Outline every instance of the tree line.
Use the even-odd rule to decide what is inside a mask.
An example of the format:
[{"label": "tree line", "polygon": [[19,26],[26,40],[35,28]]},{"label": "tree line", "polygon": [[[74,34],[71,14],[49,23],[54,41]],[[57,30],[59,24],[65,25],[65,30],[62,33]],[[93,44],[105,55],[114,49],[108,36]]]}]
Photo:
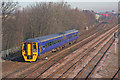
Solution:
[{"label": "tree line", "polygon": [[[3,50],[15,47],[15,46],[19,46],[22,42],[29,38],[31,38],[38,37],[55,33],[62,32],[66,30],[77,29],[80,31],[85,29],[85,27],[93,25],[96,21],[95,18],[95,14],[93,11],[85,10],[79,10],[78,8],[72,9],[71,6],[64,2],[52,3],[54,2],[39,2],[41,3],[36,3],[32,5],[30,5],[26,7],[21,10],[15,8],[15,10],[11,11],[13,13],[7,13],[2,16],[2,23],[3,33],[2,44],[3,42],[2,48]],[[5,2],[3,5],[2,5],[4,9]],[[17,3],[16,3],[15,7],[19,4]],[[7,18],[6,16],[7,14]]]}]

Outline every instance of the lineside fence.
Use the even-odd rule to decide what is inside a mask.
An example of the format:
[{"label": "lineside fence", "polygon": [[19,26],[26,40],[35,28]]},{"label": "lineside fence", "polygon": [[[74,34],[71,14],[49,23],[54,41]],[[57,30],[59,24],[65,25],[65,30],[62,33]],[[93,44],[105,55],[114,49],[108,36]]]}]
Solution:
[{"label": "lineside fence", "polygon": [[[8,57],[11,57],[16,55],[17,56],[17,54],[19,55],[21,51],[21,46],[18,47],[15,47],[16,48],[8,49],[8,50],[1,51],[1,57],[2,59],[7,59]],[[19,52],[19,53],[18,53]]]}]

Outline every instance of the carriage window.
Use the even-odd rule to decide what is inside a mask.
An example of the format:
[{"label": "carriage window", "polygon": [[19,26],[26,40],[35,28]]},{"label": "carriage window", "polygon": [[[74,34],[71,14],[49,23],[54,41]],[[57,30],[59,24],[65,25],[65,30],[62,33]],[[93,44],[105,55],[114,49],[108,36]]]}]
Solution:
[{"label": "carriage window", "polygon": [[61,39],[59,39],[58,42],[61,42]]},{"label": "carriage window", "polygon": [[59,44],[59,39],[58,42]]},{"label": "carriage window", "polygon": [[57,41],[56,39],[56,43],[57,45]]},{"label": "carriage window", "polygon": [[74,34],[71,36],[74,37]]},{"label": "carriage window", "polygon": [[52,42],[55,44],[56,44],[56,41]]},{"label": "carriage window", "polygon": [[51,46],[51,42],[49,42],[48,45]]},{"label": "carriage window", "polygon": [[72,37],[76,36],[74,35],[73,33]]},{"label": "carriage window", "polygon": [[70,36],[68,36],[68,39],[70,39]]},{"label": "carriage window", "polygon": [[63,39],[66,39],[66,36],[63,36]]},{"label": "carriage window", "polygon": [[67,36],[67,39],[69,39],[69,36]]},{"label": "carriage window", "polygon": [[49,46],[49,42],[48,41],[47,46]]},{"label": "carriage window", "polygon": [[25,42],[24,45],[23,50],[27,50],[27,44]]},{"label": "carriage window", "polygon": [[44,48],[45,48],[44,44],[43,47]]},{"label": "carriage window", "polygon": [[54,44],[53,40],[52,42],[52,46]]},{"label": "carriage window", "polygon": [[33,43],[33,50],[36,50],[36,43]]},{"label": "carriage window", "polygon": [[61,43],[61,38],[60,41]]},{"label": "carriage window", "polygon": [[47,43],[45,43],[45,47],[47,47]]},{"label": "carriage window", "polygon": [[72,37],[76,36],[74,35],[73,33]]},{"label": "carriage window", "polygon": [[51,41],[50,43],[50,47],[52,45]]},{"label": "carriage window", "polygon": [[76,34],[73,35],[76,36]]},{"label": "carriage window", "polygon": [[71,37],[72,36],[69,36],[69,40]]},{"label": "carriage window", "polygon": [[77,36],[77,34],[74,35]]}]

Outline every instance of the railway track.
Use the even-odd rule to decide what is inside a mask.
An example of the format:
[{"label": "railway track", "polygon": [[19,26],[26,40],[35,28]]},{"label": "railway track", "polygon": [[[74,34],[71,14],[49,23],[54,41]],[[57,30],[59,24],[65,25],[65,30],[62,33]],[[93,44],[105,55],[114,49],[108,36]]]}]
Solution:
[{"label": "railway track", "polygon": [[[107,49],[102,56],[94,66],[85,79],[86,80],[88,80],[90,77],[91,79],[91,77],[94,73],[97,68],[97,66],[98,66],[102,63],[103,59],[105,56],[106,54],[107,56],[107,51],[109,54],[109,50],[112,46],[113,45],[114,47],[115,40],[114,38],[110,45]],[[120,69],[120,67],[118,67],[118,69],[114,75],[111,80],[115,80],[113,79],[117,80],[115,79],[117,75],[118,78],[116,79],[119,79],[118,74],[118,73]],[[118,35],[119,37],[119,34]],[[101,63],[100,64],[100,62],[101,62]],[[108,69],[109,71],[109,68]]]},{"label": "railway track", "polygon": [[[72,79],[75,80],[79,78],[85,78],[85,80],[87,80],[89,77],[90,79],[90,77],[95,70],[97,66],[100,62],[100,60],[101,62],[106,53],[110,48],[112,45],[114,41],[115,40],[113,40],[109,47],[107,49],[102,56],[101,58],[100,56],[100,58],[97,63],[96,63],[92,69],[93,70],[89,70],[89,68],[87,67],[90,67],[90,63],[93,65],[94,62],[95,64],[95,60],[92,64],[92,60],[99,54],[96,54],[87,64],[86,66],[85,64],[85,67],[79,71],[77,75]],[[88,71],[89,73],[87,76],[82,72],[83,71],[87,74]],[[109,40],[110,41],[112,38]],[[86,67],[86,71],[85,69]],[[84,77],[86,76],[86,78]],[[98,58],[97,57],[97,59],[98,59]],[[90,71],[91,72],[89,72],[89,71]],[[83,74],[82,75],[82,73],[83,73]],[[89,65],[89,66],[88,66],[88,65]]]},{"label": "railway track", "polygon": [[[114,80],[118,74],[120,70],[120,66],[118,70],[112,78],[111,80]],[[119,77],[118,78],[119,80]]]},{"label": "railway track", "polygon": [[[25,77],[26,78],[31,77],[29,76],[33,75],[33,73],[35,73],[39,70],[43,68],[40,68],[38,69],[31,74]],[[44,70],[40,75],[41,75],[48,70],[48,69],[53,66],[54,65],[50,66],[49,67],[49,68],[47,67],[48,68]],[[40,72],[41,72],[41,71],[40,70]]]},{"label": "railway track", "polygon": [[[51,67],[56,64],[58,61],[61,61],[62,59],[60,59],[65,57],[70,54],[70,53],[67,54],[67,53],[66,54],[65,53],[63,55],[61,55],[61,57],[59,57],[59,59],[58,59],[59,54],[57,54],[51,57],[51,58],[49,58],[49,60],[47,61],[48,62],[42,65],[34,63],[33,64],[40,65],[36,70],[36,71],[33,72],[37,72],[38,69],[41,69],[48,65],[47,65],[49,62],[53,62],[53,65],[52,66],[48,66]],[[86,39],[79,43],[83,43],[84,42],[84,44],[83,45],[86,44],[88,42],[87,40],[94,37],[93,36],[95,36],[97,34],[95,33],[93,36],[89,37]],[[59,53],[62,54],[64,51],[67,52],[67,50],[64,50]],[[30,77],[29,75],[25,76],[25,78]],[[67,49],[70,49],[76,46],[76,45]],[[49,69],[48,67],[46,71]],[[57,60],[54,59],[57,58]],[[54,63],[54,61],[57,61]],[[52,63],[50,64],[51,65]],[[41,72],[44,73],[44,72]],[[63,56],[63,55],[65,55]],[[42,67],[40,68],[40,67]],[[91,39],[92,40],[92,39]],[[45,64],[46,64],[46,65]],[[27,67],[26,68],[27,68]],[[15,72],[16,73],[16,72]]]},{"label": "railway track", "polygon": [[[113,44],[115,40],[114,38],[113,40],[109,46],[100,58],[96,63],[89,73],[86,77],[85,80],[89,80],[87,79],[91,78],[92,75],[96,69],[98,65],[99,65],[103,58],[106,54]],[[77,76],[78,79],[79,78],[80,78],[82,77],[78,77],[79,76],[82,74],[80,74],[83,69],[80,71],[79,72],[74,78],[73,80],[76,79],[76,77]],[[117,72],[115,74],[112,79],[113,80],[118,73],[120,68],[119,68]],[[86,74],[88,72],[88,68],[86,71],[87,71]],[[98,58],[97,57],[97,59],[98,59]],[[86,64],[86,66],[87,66],[87,65]],[[89,67],[90,67],[90,66],[89,65]],[[84,68],[85,68],[85,67],[84,66]]]},{"label": "railway track", "polygon": [[[64,74],[71,68],[76,64],[81,61],[81,59],[89,53],[93,48],[89,51],[88,52],[88,53],[81,57],[80,60],[78,59],[80,61],[78,61],[71,66],[69,68],[68,67],[68,64],[66,67],[69,69],[66,69],[68,70],[64,69],[66,70],[59,78],[63,76],[63,74]],[[47,79],[49,76],[51,79],[51,75],[52,77],[55,73],[56,75],[60,74],[60,73],[56,74],[58,71],[63,68],[66,64],[71,63],[69,62],[67,63],[56,70],[54,71],[56,72],[51,73],[48,77],[47,75]],[[97,45],[98,45],[98,44],[97,43]]]},{"label": "railway track", "polygon": [[[63,77],[63,75],[67,73],[69,71],[70,72],[72,72],[72,70],[70,71],[70,69],[76,66],[81,63],[82,59],[86,57],[90,54],[91,51],[93,51],[94,47],[98,47],[100,44],[100,43],[104,42],[102,40],[98,43],[96,43],[96,44],[93,48],[89,48],[88,51],[89,52],[85,52],[87,53],[79,59],[78,60],[78,61],[68,68],[68,65],[67,68],[69,69],[64,69],[66,70],[62,73],[61,77],[60,75],[58,79],[62,77]],[[53,77],[53,72],[52,74],[47,77],[47,78],[49,77],[52,78],[50,76],[52,75]],[[105,37],[104,41],[106,39]],[[57,69],[56,73],[58,71]],[[58,74],[60,74],[59,72]],[[102,38],[103,38],[103,37],[102,36]],[[97,42],[98,42],[98,41],[97,40]],[[54,72],[54,74],[55,74],[55,73]]]}]

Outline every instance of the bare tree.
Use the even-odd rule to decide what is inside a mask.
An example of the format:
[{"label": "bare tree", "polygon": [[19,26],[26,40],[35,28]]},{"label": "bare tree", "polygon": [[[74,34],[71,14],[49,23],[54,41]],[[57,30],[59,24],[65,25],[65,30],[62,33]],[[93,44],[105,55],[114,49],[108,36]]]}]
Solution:
[{"label": "bare tree", "polygon": [[[80,11],[77,7],[76,9],[72,9],[68,4],[63,2],[59,3],[55,3],[51,2],[50,3],[42,2],[30,5],[23,9],[18,11],[15,11],[18,5],[18,3],[16,2],[3,2],[2,5],[2,11],[3,17],[5,20],[5,24],[2,24],[4,28],[3,31],[3,49],[6,49],[11,48],[17,46],[18,46],[18,44],[27,39],[30,38],[38,37],[54,33],[62,32],[66,30],[75,29],[82,30],[87,26],[94,24],[95,22],[94,14],[88,11]],[[11,17],[11,13],[14,17],[15,15],[15,18],[4,17],[7,15],[10,15]],[[5,7],[6,5],[7,7],[7,8]]]},{"label": "bare tree", "polygon": [[1,5],[2,13],[2,19],[5,20],[6,20],[11,13],[15,12],[15,11],[18,7],[18,2],[8,1],[2,1],[2,7]]}]

